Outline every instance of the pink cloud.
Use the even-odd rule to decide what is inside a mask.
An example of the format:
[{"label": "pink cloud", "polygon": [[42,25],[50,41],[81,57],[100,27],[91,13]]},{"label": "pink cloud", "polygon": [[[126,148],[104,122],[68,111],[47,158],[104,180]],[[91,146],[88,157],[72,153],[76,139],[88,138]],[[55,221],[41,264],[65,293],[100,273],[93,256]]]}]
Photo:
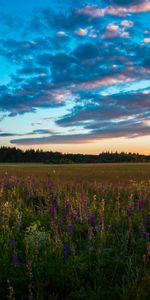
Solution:
[{"label": "pink cloud", "polygon": [[128,13],[127,8],[116,6],[109,6],[105,8],[105,14],[107,14],[111,15],[124,17],[124,16],[128,15]]},{"label": "pink cloud", "polygon": [[76,29],[75,33],[80,36],[86,36],[88,32],[89,31],[85,28],[86,29],[81,28],[77,30]]},{"label": "pink cloud", "polygon": [[85,89],[89,90],[90,89],[95,89],[104,86],[111,85],[124,82],[130,82],[135,81],[136,78],[133,76],[130,77],[129,74],[125,75],[123,74],[119,74],[114,76],[114,75],[101,78],[97,80],[95,80],[88,82],[82,83],[77,86],[77,88]]},{"label": "pink cloud", "polygon": [[129,32],[127,32],[125,31],[121,33],[121,37],[126,38],[130,38]]},{"label": "pink cloud", "polygon": [[121,16],[125,16],[129,14],[136,13],[140,13],[150,11],[150,4],[149,0],[147,1],[148,0],[144,1],[143,2],[145,3],[135,5],[127,6],[129,7],[115,6],[109,6],[105,8],[105,14],[116,15]]},{"label": "pink cloud", "polygon": [[[142,4],[132,5],[127,7],[117,6],[119,5],[112,6],[108,6],[104,8],[101,8],[97,6],[92,5],[88,5],[78,10],[78,13],[88,15],[93,18],[103,17],[108,14],[111,15],[124,17],[129,15],[132,14],[146,12],[150,11],[150,2],[149,0],[145,0]],[[130,26],[126,26],[129,27],[131,27]],[[131,26],[131,22],[130,24]],[[129,22],[128,24],[129,25]]]},{"label": "pink cloud", "polygon": [[148,0],[142,2],[144,2],[144,3],[136,5],[134,5],[130,7],[129,6],[129,11],[132,13],[137,13],[150,11],[150,1]]},{"label": "pink cloud", "polygon": [[103,39],[108,38],[114,38],[119,35],[117,31],[107,31],[106,33],[102,35],[102,37]]},{"label": "pink cloud", "polygon": [[144,43],[150,43],[150,37],[146,38],[144,38]]},{"label": "pink cloud", "polygon": [[113,31],[118,31],[119,30],[119,26],[112,23],[113,24],[107,24],[109,25],[105,28],[108,30]]},{"label": "pink cloud", "polygon": [[121,25],[125,27],[133,27],[134,26],[134,22],[126,20],[125,20],[121,22]]},{"label": "pink cloud", "polygon": [[92,5],[88,5],[78,10],[78,11],[79,14],[83,14],[88,15],[94,18],[99,17],[103,17],[104,15],[105,10]]},{"label": "pink cloud", "polygon": [[106,32],[103,34],[102,38],[115,38],[113,37],[119,36],[123,38],[128,38],[130,37],[128,32],[124,31],[124,28],[121,28],[117,25],[113,23],[109,24],[108,24],[106,28]]}]

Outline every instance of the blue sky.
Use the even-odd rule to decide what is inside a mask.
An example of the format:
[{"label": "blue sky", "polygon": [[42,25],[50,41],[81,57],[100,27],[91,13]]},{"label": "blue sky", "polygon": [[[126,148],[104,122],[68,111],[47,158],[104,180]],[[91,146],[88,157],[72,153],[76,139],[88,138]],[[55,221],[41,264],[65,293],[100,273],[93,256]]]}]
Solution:
[{"label": "blue sky", "polygon": [[150,9],[150,0],[127,0],[71,1],[28,0],[24,1],[14,0],[0,0],[0,132],[0,145],[16,146],[22,148],[38,148],[56,150],[64,152],[98,153],[105,150],[132,151],[143,153],[149,153],[150,137],[150,31],[149,27]]}]

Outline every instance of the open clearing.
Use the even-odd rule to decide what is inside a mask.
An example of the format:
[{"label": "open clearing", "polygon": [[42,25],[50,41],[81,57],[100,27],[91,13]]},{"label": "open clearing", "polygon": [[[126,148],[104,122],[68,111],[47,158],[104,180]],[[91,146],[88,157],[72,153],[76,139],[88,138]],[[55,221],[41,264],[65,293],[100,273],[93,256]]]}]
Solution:
[{"label": "open clearing", "polygon": [[10,299],[21,300],[31,299],[36,300],[130,300],[149,300],[150,291],[150,164],[103,164],[73,165],[1,164],[0,169],[0,292],[0,300]]}]

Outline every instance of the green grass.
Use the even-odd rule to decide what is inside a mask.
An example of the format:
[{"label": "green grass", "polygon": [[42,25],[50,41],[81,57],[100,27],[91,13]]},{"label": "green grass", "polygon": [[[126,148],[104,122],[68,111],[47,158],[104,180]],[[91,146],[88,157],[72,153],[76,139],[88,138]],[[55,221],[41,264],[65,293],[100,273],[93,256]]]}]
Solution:
[{"label": "green grass", "polygon": [[100,300],[106,299],[125,300],[148,300],[150,293],[150,254],[149,250],[150,234],[150,164],[120,164],[78,165],[48,165],[2,164],[0,168],[0,291],[0,300],[12,299],[23,300],[27,299],[44,300],[75,300],[79,299]]}]

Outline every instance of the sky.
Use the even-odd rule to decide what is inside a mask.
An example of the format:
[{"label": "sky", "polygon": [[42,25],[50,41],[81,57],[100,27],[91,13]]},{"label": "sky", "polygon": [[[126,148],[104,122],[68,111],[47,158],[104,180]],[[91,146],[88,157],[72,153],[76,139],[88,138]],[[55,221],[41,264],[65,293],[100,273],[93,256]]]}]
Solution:
[{"label": "sky", "polygon": [[64,152],[97,154],[104,151],[118,151],[135,152],[150,154],[150,25],[150,0],[98,0],[92,1],[54,0],[0,0],[0,146],[18,147],[22,149],[31,148]]}]

